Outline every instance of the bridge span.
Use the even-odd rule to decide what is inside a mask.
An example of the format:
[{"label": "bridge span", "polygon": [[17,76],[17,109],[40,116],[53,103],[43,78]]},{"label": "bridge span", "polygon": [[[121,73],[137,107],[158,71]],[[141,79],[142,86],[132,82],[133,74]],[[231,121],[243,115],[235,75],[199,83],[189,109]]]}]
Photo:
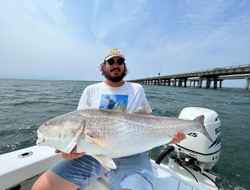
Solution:
[{"label": "bridge span", "polygon": [[182,86],[186,87],[188,81],[190,82],[189,87],[193,82],[193,86],[194,86],[198,85],[198,89],[202,87],[202,82],[206,80],[206,88],[210,88],[212,80],[213,82],[214,86],[212,87],[217,88],[218,84],[217,84],[219,81],[219,88],[223,87],[222,86],[222,81],[225,80],[245,79],[246,81],[245,89],[249,89],[250,79],[250,64],[246,64],[248,65],[241,65],[226,67],[219,67],[207,70],[198,71],[194,72],[190,72],[178,74],[162,76],[145,78],[130,80],[127,81],[131,82],[138,83],[146,85],[152,85],[177,86],[182,87]]}]

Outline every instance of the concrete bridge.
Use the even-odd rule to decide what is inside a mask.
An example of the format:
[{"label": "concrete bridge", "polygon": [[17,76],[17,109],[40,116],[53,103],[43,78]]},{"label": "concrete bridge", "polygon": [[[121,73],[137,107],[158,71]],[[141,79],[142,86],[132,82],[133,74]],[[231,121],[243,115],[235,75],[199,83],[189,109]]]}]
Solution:
[{"label": "concrete bridge", "polygon": [[245,89],[249,89],[250,79],[250,64],[246,64],[248,65],[239,65],[235,66],[225,67],[224,68],[220,67],[212,69],[200,71],[184,73],[172,75],[162,76],[147,78],[138,79],[132,80],[127,80],[130,82],[141,83],[139,84],[149,85],[180,86],[178,87],[185,86],[186,88],[188,80],[190,82],[189,87],[193,82],[193,86],[194,86],[198,85],[198,89],[202,87],[202,82],[206,80],[206,88],[210,88],[212,80],[214,84],[213,87],[216,89],[219,81],[219,86],[221,89],[222,85],[222,81],[225,80],[245,79],[246,80],[246,84]]}]

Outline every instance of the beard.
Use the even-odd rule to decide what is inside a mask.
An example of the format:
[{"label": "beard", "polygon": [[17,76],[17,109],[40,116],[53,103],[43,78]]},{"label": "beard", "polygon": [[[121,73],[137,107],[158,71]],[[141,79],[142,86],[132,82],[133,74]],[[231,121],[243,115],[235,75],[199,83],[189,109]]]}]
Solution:
[{"label": "beard", "polygon": [[[116,77],[111,76],[110,74],[105,71],[104,72],[104,77],[109,80],[113,82],[120,82],[122,79],[123,81],[123,79],[126,75],[125,69],[119,76],[114,76]],[[116,70],[120,71],[120,69],[118,68],[116,68],[110,71],[111,72],[112,72]]]}]

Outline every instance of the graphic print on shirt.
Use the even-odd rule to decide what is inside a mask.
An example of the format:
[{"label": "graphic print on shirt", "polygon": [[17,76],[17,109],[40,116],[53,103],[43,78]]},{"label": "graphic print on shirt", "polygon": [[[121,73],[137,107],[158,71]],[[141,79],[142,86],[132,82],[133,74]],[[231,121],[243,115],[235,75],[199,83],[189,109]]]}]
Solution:
[{"label": "graphic print on shirt", "polygon": [[120,111],[126,111],[128,100],[128,95],[124,95],[110,94],[102,94],[101,96],[101,100],[99,108],[102,109],[114,109]]}]

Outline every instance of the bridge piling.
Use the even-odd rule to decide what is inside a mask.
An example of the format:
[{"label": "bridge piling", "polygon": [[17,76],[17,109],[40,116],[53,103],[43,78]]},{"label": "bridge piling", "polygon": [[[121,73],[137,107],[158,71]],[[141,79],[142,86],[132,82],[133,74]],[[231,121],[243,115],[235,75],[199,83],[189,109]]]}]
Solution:
[{"label": "bridge piling", "polygon": [[174,78],[173,85],[174,86],[176,86],[176,78]]},{"label": "bridge piling", "polygon": [[196,81],[193,81],[193,87],[195,87],[196,83]]},{"label": "bridge piling", "polygon": [[178,81],[178,87],[181,87],[182,86],[182,82],[180,78]]},{"label": "bridge piling", "polygon": [[214,79],[214,88],[216,89],[217,88],[217,84],[218,78],[216,76]]},{"label": "bridge piling", "polygon": [[187,78],[185,78],[184,81],[184,87],[188,86],[187,85]]},{"label": "bridge piling", "polygon": [[222,79],[220,82],[219,88],[222,88]]},{"label": "bridge piling", "polygon": [[168,86],[172,85],[171,84],[171,80],[169,78],[168,80]]},{"label": "bridge piling", "polygon": [[206,81],[206,88],[210,88],[211,80],[212,79],[208,77]]},{"label": "bridge piling", "polygon": [[198,88],[201,88],[202,86],[203,77],[200,76],[199,79]]},{"label": "bridge piling", "polygon": [[161,81],[162,83],[161,79],[158,79],[158,85],[161,86]]},{"label": "bridge piling", "polygon": [[250,79],[250,78],[246,78],[246,84],[245,89],[248,90],[249,89]]}]

